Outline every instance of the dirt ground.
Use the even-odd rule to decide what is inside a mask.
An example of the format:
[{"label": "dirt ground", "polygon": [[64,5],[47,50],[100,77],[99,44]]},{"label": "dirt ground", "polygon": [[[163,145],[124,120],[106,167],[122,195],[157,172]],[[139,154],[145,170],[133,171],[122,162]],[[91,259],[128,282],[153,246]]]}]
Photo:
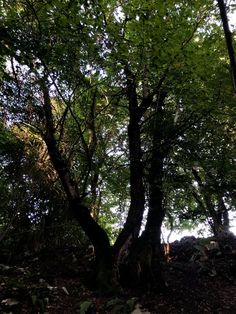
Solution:
[{"label": "dirt ground", "polygon": [[99,313],[104,314],[109,313],[113,314],[166,313],[176,314],[181,313],[214,313],[221,314],[236,313],[236,240],[233,236],[218,242],[213,239],[196,239],[192,237],[183,238],[180,242],[175,242],[170,245],[170,253],[167,261],[163,261],[163,272],[167,286],[165,292],[158,292],[146,291],[141,293],[132,291],[123,291],[118,295],[107,297],[102,297],[96,292],[88,288],[88,275],[93,257],[89,251],[78,251],[78,248],[67,248],[42,251],[36,254],[25,254],[24,259],[17,261],[7,261],[0,257],[0,313],[37,313],[72,314],[76,313],[87,314]]}]

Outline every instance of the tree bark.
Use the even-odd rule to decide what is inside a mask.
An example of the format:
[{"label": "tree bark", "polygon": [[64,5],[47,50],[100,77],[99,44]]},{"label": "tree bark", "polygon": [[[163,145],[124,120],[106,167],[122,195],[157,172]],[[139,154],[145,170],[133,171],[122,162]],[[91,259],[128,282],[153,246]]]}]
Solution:
[{"label": "tree bark", "polygon": [[142,150],[141,149],[140,122],[141,117],[138,104],[138,100],[136,91],[136,87],[135,78],[131,71],[126,66],[125,72],[127,80],[127,95],[129,103],[129,115],[130,119],[128,129],[129,149],[130,171],[130,207],[127,219],[123,229],[119,235],[116,242],[114,246],[114,251],[116,255],[122,247],[122,246],[126,246],[127,242],[131,242],[127,245],[131,245],[134,240],[138,238],[141,226],[144,210],[145,196],[144,192],[143,179]]},{"label": "tree bark", "polygon": [[149,244],[151,248],[151,265],[154,278],[153,277],[153,282],[154,286],[158,286],[162,289],[165,284],[162,277],[160,263],[161,255],[161,228],[162,224],[165,214],[163,203],[163,188],[164,160],[168,153],[168,146],[165,142],[164,135],[164,131],[163,116],[165,93],[160,93],[157,105],[155,118],[154,123],[152,141],[152,148],[151,163],[149,171],[148,179],[149,191],[149,208],[145,230],[143,234]]},{"label": "tree bark", "polygon": [[236,63],[234,46],[233,45],[232,34],[229,27],[226,8],[224,1],[225,0],[216,0],[218,1],[218,5],[220,10],[220,14],[223,26],[225,37],[227,47],[230,60],[231,69],[232,75],[232,79],[234,91],[236,94]]},{"label": "tree bark", "polygon": [[225,205],[223,198],[224,197],[221,197],[218,204],[218,210],[220,218],[220,223],[222,231],[222,232],[226,234],[229,233],[229,215],[228,210]]},{"label": "tree bark", "polygon": [[82,203],[76,183],[73,179],[72,175],[68,166],[65,162],[58,147],[55,134],[51,102],[47,85],[43,82],[42,87],[44,103],[43,104],[45,123],[45,133],[42,135],[46,144],[51,161],[59,177],[69,202],[69,208],[93,244],[98,266],[98,284],[100,289],[109,289],[109,281],[111,280],[112,264],[112,257],[109,239],[106,233],[92,217],[88,208],[84,205]]},{"label": "tree bark", "polygon": [[[127,260],[127,265],[125,265],[127,269],[125,273],[126,277],[126,282],[129,286],[133,284],[136,288],[138,287],[148,289],[161,289],[165,288],[165,283],[163,278],[160,264],[161,252],[160,237],[161,239],[161,227],[164,216],[163,199],[163,172],[164,160],[168,150],[163,145],[164,136],[163,129],[163,109],[165,94],[160,92],[160,96],[156,105],[156,113],[154,117],[154,122],[152,132],[152,138],[151,142],[152,148],[152,152],[150,160],[150,166],[148,178],[149,192],[149,209],[145,229],[141,236],[133,241],[130,247],[129,254]],[[138,199],[136,193],[136,200]]]}]

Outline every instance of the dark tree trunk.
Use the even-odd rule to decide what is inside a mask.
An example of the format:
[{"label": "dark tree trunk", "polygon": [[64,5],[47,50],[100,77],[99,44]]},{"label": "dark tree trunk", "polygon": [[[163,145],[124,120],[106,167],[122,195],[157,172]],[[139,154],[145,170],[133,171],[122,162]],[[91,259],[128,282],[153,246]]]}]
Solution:
[{"label": "dark tree trunk", "polygon": [[228,211],[225,205],[223,198],[220,198],[218,205],[217,218],[218,218],[216,223],[215,230],[215,236],[218,237],[222,237],[220,236],[225,235],[229,234],[229,218]]},{"label": "dark tree trunk", "polygon": [[[158,288],[162,289],[166,286],[162,277],[160,264],[161,252],[160,238],[161,236],[161,227],[164,216],[163,199],[163,169],[164,159],[167,153],[167,148],[163,146],[163,118],[162,113],[165,95],[161,94],[159,98],[154,119],[154,123],[152,133],[152,152],[150,160],[150,166],[148,179],[149,191],[149,210],[145,230],[140,237],[135,239],[130,247],[127,263],[124,268],[125,270],[126,284],[142,288],[149,289]],[[136,192],[134,195],[136,201],[140,201]],[[133,203],[138,207],[139,203]],[[138,171],[138,168],[132,170]],[[144,202],[144,195],[142,199]]]},{"label": "dark tree trunk", "polygon": [[82,204],[76,183],[73,179],[67,164],[65,162],[59,150],[55,136],[55,132],[53,120],[52,107],[47,85],[42,83],[42,87],[44,99],[45,133],[42,135],[46,144],[51,161],[60,179],[69,202],[69,208],[93,244],[97,261],[98,269],[97,283],[98,283],[100,289],[105,290],[109,290],[112,286],[112,256],[111,249],[108,237],[106,233],[91,216],[88,208]]},{"label": "dark tree trunk", "polygon": [[229,214],[228,209],[227,209],[223,200],[224,199],[221,199],[220,204],[220,205],[222,212],[223,225],[225,228],[228,233],[229,231]]},{"label": "dark tree trunk", "polygon": [[148,239],[154,244],[160,245],[161,227],[164,216],[165,215],[163,205],[163,171],[164,155],[159,151],[155,157],[153,156],[151,164],[149,179],[149,208],[146,226],[145,231],[146,237],[148,234]]},{"label": "dark tree trunk", "polygon": [[164,125],[163,118],[164,102],[166,94],[161,92],[157,103],[156,114],[154,120],[152,143],[152,151],[148,178],[149,192],[149,208],[145,230],[143,234],[150,246],[151,250],[151,264],[153,276],[153,282],[154,286],[158,286],[163,289],[164,282],[162,278],[160,263],[161,255],[162,255],[161,248],[161,228],[162,224],[165,214],[163,202],[163,188],[164,160],[168,153],[168,146],[165,142]]},{"label": "dark tree trunk", "polygon": [[232,74],[232,78],[234,91],[236,94],[236,64],[235,53],[233,44],[232,35],[231,30],[230,32],[228,21],[226,7],[224,1],[225,0],[218,0],[218,4],[220,11],[221,18],[223,26],[225,37],[227,47],[230,60],[231,70]]},{"label": "dark tree trunk", "polygon": [[212,202],[210,192],[209,194],[208,188],[205,183],[203,183],[198,171],[193,167],[192,169],[192,173],[199,186],[201,195],[202,195],[203,201],[198,197],[197,193],[194,193],[195,198],[206,214],[209,218],[208,222],[212,231],[215,236],[218,234],[219,220],[219,216],[216,211]]},{"label": "dark tree trunk", "polygon": [[127,265],[127,270],[125,274],[126,278],[126,283],[131,284],[131,286],[147,289],[156,289],[161,290],[165,289],[165,282],[162,275],[161,264],[161,260],[162,256],[160,239],[161,235],[161,227],[164,216],[162,183],[161,180],[163,172],[163,168],[160,162],[160,169],[155,168],[160,176],[158,180],[161,181],[153,183],[150,189],[149,210],[145,230],[140,237],[133,242],[130,248]]},{"label": "dark tree trunk", "polygon": [[142,153],[141,148],[140,125],[140,121],[141,117],[138,105],[138,101],[136,91],[136,87],[135,78],[133,74],[126,67],[127,87],[127,93],[129,104],[129,115],[130,119],[128,128],[129,148],[130,172],[130,207],[127,219],[123,229],[119,235],[116,242],[114,246],[114,251],[116,255],[121,249],[130,246],[133,241],[138,238],[141,226],[144,210],[145,197],[144,193],[143,178]]}]

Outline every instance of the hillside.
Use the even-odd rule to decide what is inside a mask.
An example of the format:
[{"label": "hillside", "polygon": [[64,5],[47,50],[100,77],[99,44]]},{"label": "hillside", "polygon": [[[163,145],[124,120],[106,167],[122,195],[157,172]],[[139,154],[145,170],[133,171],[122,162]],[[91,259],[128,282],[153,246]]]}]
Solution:
[{"label": "hillside", "polygon": [[12,257],[7,264],[6,255],[2,254],[0,268],[1,279],[0,292],[0,313],[53,313],[57,314],[88,313],[131,313],[135,314],[142,313],[223,313],[235,313],[236,309],[236,238],[232,237],[216,242],[213,238],[203,239],[197,239],[193,237],[186,237],[170,245],[170,255],[168,261],[163,261],[163,270],[167,286],[166,290],[158,293],[150,291],[139,291],[135,289],[123,289],[115,295],[107,297],[101,297],[98,292],[93,290],[92,272],[93,258],[91,248],[63,248],[51,250],[45,249],[37,253],[25,252],[22,256]]}]

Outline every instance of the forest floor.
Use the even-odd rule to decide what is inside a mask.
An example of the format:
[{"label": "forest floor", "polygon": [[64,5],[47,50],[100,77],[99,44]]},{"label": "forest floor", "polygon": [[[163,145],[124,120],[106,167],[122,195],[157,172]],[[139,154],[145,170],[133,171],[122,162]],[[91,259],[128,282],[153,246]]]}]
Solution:
[{"label": "forest floor", "polygon": [[166,313],[217,313],[221,314],[236,313],[236,238],[231,238],[223,241],[219,244],[212,239],[196,239],[192,236],[170,244],[170,254],[168,262],[163,262],[163,272],[168,286],[165,292],[160,293],[149,291],[142,293],[131,291],[124,291],[120,295],[109,297],[102,297],[97,293],[88,288],[87,281],[87,274],[93,258],[91,250],[81,251],[76,248],[71,248],[44,250],[34,255],[27,253],[21,262],[7,263],[0,258],[0,313],[36,313],[73,314],[77,313],[86,314],[92,313],[104,314],[109,313],[113,314]]}]

